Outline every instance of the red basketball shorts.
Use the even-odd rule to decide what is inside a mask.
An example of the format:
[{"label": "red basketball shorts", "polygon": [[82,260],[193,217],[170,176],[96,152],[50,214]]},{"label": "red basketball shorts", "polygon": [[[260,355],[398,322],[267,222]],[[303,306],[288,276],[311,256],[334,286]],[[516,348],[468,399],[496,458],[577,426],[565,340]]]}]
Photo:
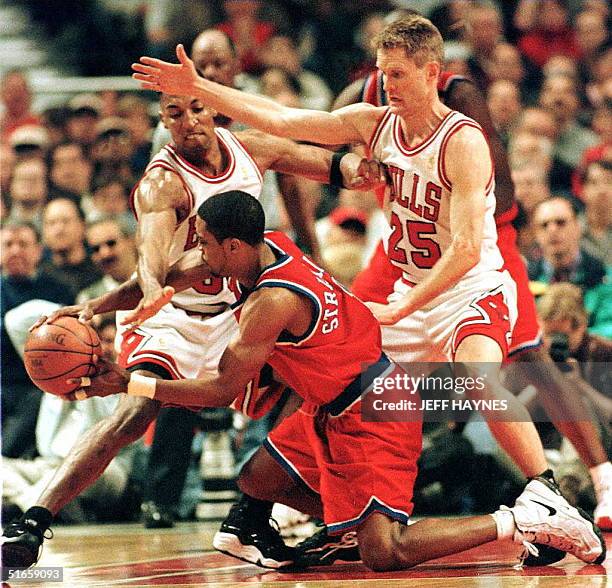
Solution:
[{"label": "red basketball shorts", "polygon": [[361,422],[361,402],[357,402],[337,417],[331,416],[309,403],[304,403],[298,411],[286,419],[270,433],[264,444],[271,455],[292,478],[311,491],[320,495],[323,505],[325,522],[331,534],[343,533],[360,525],[375,511],[406,524],[412,511],[413,488],[417,473],[417,460],[421,451],[421,422]]}]

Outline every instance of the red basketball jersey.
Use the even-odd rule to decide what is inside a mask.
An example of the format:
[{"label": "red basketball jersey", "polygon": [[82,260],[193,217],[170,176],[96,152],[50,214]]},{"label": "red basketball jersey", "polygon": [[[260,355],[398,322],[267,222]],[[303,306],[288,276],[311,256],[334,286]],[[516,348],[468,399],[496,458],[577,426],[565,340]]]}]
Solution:
[{"label": "red basketball jersey", "polygon": [[303,296],[312,302],[313,308],[312,320],[306,333],[297,338],[287,333],[281,335],[268,362],[277,374],[305,400],[320,405],[333,401],[370,365],[380,360],[382,350],[379,324],[366,306],[331,277],[328,273],[302,254],[298,247],[284,234],[276,232],[267,232],[265,240],[277,255],[277,261],[263,270],[251,292],[264,288],[286,288]]}]

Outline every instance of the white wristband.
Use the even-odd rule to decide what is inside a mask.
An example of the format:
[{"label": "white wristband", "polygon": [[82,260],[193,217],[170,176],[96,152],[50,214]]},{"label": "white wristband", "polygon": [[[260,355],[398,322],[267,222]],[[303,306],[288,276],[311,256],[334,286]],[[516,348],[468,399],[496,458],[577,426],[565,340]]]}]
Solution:
[{"label": "white wristband", "polygon": [[131,374],[127,389],[127,394],[133,396],[145,397],[153,399],[155,395],[156,385],[156,379],[151,377],[144,376],[137,374]]}]

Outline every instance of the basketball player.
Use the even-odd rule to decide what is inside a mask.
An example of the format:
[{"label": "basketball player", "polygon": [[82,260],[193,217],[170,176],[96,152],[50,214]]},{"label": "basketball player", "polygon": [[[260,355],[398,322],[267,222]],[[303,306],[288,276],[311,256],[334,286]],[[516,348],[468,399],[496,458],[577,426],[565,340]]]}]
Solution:
[{"label": "basketball player", "polygon": [[[497,539],[512,539],[519,543],[537,541],[568,551],[589,563],[598,562],[605,558],[602,541],[592,523],[581,518],[577,510],[562,502],[546,479],[532,480],[511,510],[505,507],[493,514],[454,520],[425,520],[407,526],[412,507],[411,498],[421,441],[421,422],[365,422],[361,414],[361,396],[378,376],[397,370],[382,351],[378,322],[365,305],[310,260],[282,233],[264,233],[265,216],[259,201],[243,191],[232,191],[213,196],[199,206],[196,226],[202,258],[214,276],[234,277],[244,290],[234,309],[239,316],[239,329],[221,357],[217,371],[195,380],[160,380],[127,372],[114,364],[100,362],[97,377],[75,380],[83,386],[73,395],[77,398],[127,392],[127,396],[188,405],[223,406],[231,404],[267,362],[304,400],[302,406],[273,430],[265,444],[251,461],[251,470],[264,461],[265,478],[252,471],[241,478],[241,486],[265,501],[293,502],[284,490],[288,471],[306,485],[311,497],[304,491],[299,506],[310,505],[309,514],[322,515],[329,529],[336,532],[356,530],[362,560],[371,570],[382,571],[408,568],[429,559],[451,554]],[[269,526],[266,506],[260,513],[254,500],[249,513],[241,512],[238,522],[244,534],[224,533],[215,547],[268,567],[281,567],[293,562],[266,559],[263,543],[251,541],[253,529],[261,541],[261,526]],[[320,512],[317,494],[324,508]]]},{"label": "basketball player", "polygon": [[[391,357],[399,361],[419,361],[452,360],[463,363],[500,363],[507,354],[516,313],[516,289],[507,271],[502,271],[503,261],[496,243],[492,166],[488,145],[479,124],[444,105],[436,95],[442,57],[442,38],[428,19],[413,17],[390,24],[377,39],[378,67],[383,73],[390,107],[378,108],[363,104],[354,105],[329,113],[291,109],[199,79],[181,45],[177,49],[179,66],[148,58],[133,66],[144,88],[194,94],[227,115],[274,134],[323,143],[365,143],[376,158],[388,166],[391,175],[389,259],[404,272],[395,285],[394,298],[390,304],[369,303],[383,327],[383,345]],[[486,392],[489,398],[505,399],[511,408],[507,414],[513,422],[489,421],[489,425],[498,442],[530,478],[545,472],[547,466],[541,442],[526,410],[490,376]]]},{"label": "basketball player", "polygon": [[[160,116],[173,138],[150,163],[132,195],[133,208],[138,221],[136,239],[138,254],[137,276],[142,298],[136,310],[139,328],[128,332],[124,324],[119,361],[127,368],[148,376],[173,379],[199,376],[216,367],[220,356],[238,327],[230,307],[236,300],[237,289],[224,277],[206,276],[191,288],[172,297],[172,290],[163,287],[170,265],[190,264],[190,257],[199,259],[195,229],[196,207],[207,198],[221,191],[238,188],[258,198],[261,190],[261,173],[267,169],[300,174],[321,181],[329,181],[332,153],[316,147],[303,146],[253,130],[246,130],[235,134],[214,125],[215,111],[196,98],[162,95]],[[77,443],[36,505],[27,511],[20,520],[6,528],[1,539],[4,565],[27,566],[36,561],[43,535],[60,509],[96,480],[119,450],[142,435],[161,407],[160,402],[126,397],[119,404],[114,414],[100,422]],[[89,301],[86,312],[102,312],[116,309],[134,308],[121,299],[114,307],[106,303],[113,298],[106,296],[97,302]],[[255,400],[249,393],[240,407],[251,415],[248,400]],[[350,177],[362,182],[360,167],[356,165]],[[128,323],[134,312],[124,317]],[[355,164],[362,160],[356,155]]]},{"label": "basketball player", "polygon": [[[597,504],[594,515],[595,523],[604,530],[612,530],[612,468],[596,427],[586,413],[583,404],[575,400],[581,397],[581,391],[560,372],[542,345],[542,336],[533,296],[530,291],[526,268],[516,243],[516,232],[512,224],[518,210],[505,149],[490,118],[485,99],[473,83],[461,76],[441,71],[437,86],[439,97],[445,105],[472,118],[481,125],[488,138],[495,169],[495,181],[497,245],[504,260],[504,267],[517,285],[517,319],[513,329],[505,370],[509,378],[520,378],[536,386],[540,393],[539,399],[560,432],[569,439],[590,471],[596,492]],[[361,300],[384,303],[392,292],[395,281],[401,277],[401,270],[390,263],[381,242],[377,248],[367,267],[358,274],[350,287]],[[364,79],[354,82],[339,95],[334,105],[334,109],[362,101],[377,106],[388,105],[382,73],[378,69]],[[376,190],[382,206],[385,190]]]}]

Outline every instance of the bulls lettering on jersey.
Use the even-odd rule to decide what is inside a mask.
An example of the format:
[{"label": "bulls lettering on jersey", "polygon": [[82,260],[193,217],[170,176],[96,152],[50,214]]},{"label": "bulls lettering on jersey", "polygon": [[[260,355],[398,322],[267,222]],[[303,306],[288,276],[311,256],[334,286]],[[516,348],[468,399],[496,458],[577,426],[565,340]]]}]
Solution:
[{"label": "bulls lettering on jersey", "polygon": [[[220,149],[226,154],[228,163],[226,169],[216,176],[209,176],[184,159],[171,144],[165,145],[147,166],[146,172],[156,168],[161,168],[178,174],[190,199],[190,211],[188,217],[175,228],[168,262],[171,266],[180,260],[188,261],[193,257],[195,261],[200,258],[195,223],[198,209],[202,202],[214,195],[231,190],[241,190],[259,199],[262,188],[262,176],[256,164],[237,138],[228,129],[216,128],[215,132],[219,141]],[[172,304],[187,311],[210,313],[222,310],[236,301],[235,289],[227,278],[219,278],[211,277],[200,284],[176,294],[172,299]],[[136,190],[137,185],[132,193],[132,208],[137,219],[139,211],[133,196]]]},{"label": "bulls lettering on jersey", "polygon": [[286,288],[303,296],[312,302],[313,313],[311,323],[306,333],[297,338],[287,333],[280,336],[273,352],[267,361],[284,382],[299,392],[304,399],[317,404],[325,404],[335,399],[366,367],[378,361],[381,355],[381,335],[378,323],[368,308],[338,283],[325,271],[305,256],[293,242],[282,233],[267,232],[265,241],[277,255],[277,261],[263,270],[251,292],[264,288]]},{"label": "bulls lettering on jersey", "polygon": [[[476,122],[456,111],[450,111],[427,139],[417,146],[409,147],[404,140],[399,117],[388,110],[382,118],[374,134],[369,148],[375,159],[387,165],[391,180],[389,201],[390,215],[390,233],[386,241],[386,248],[389,260],[403,271],[405,280],[412,285],[420,282],[432,268],[451,244],[450,219],[450,202],[452,186],[445,172],[445,159],[446,147],[450,138],[463,127],[468,126],[482,130]],[[494,180],[492,174],[486,189],[486,209],[480,262],[467,273],[466,277],[485,271],[500,269],[503,262],[496,243],[497,239],[494,216],[495,207]]]}]

